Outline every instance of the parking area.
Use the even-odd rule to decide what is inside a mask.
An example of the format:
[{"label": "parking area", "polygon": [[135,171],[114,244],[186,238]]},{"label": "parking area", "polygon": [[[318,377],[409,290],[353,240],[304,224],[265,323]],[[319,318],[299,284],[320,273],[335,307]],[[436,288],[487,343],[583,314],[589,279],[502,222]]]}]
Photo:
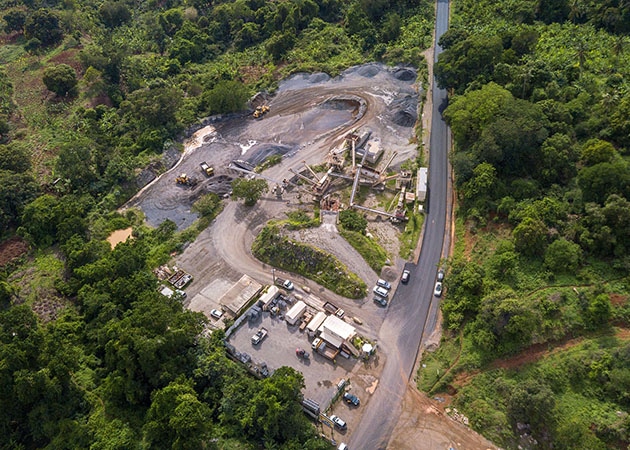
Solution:
[{"label": "parking area", "polygon": [[[313,351],[307,333],[299,330],[299,323],[293,326],[288,324],[281,315],[272,316],[269,312],[263,312],[256,322],[246,321],[230,336],[229,341],[239,352],[249,354],[256,363],[265,362],[271,371],[283,366],[291,367],[299,371],[303,374],[305,382],[304,397],[312,399],[319,403],[323,411],[328,405],[335,394],[337,384],[340,380],[348,378],[358,362],[356,358],[345,358],[339,355],[334,362]],[[259,345],[252,345],[251,338],[262,326],[268,330],[268,335]],[[295,354],[298,348],[305,349],[310,355],[309,359],[300,358]]]}]

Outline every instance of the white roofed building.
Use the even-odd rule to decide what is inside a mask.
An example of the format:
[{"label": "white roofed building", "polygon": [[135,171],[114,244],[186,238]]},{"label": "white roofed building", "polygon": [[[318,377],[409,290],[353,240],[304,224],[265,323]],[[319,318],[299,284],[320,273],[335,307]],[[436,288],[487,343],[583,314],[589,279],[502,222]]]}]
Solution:
[{"label": "white roofed building", "polygon": [[347,347],[352,345],[348,342],[356,335],[356,328],[335,316],[332,315],[327,317],[319,328],[321,338],[335,348],[339,348],[348,341]]}]

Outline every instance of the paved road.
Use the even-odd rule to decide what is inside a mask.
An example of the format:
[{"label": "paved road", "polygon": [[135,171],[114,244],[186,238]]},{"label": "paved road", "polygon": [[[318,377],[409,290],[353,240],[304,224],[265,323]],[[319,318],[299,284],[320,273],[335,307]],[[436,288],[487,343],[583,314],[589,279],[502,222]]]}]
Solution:
[{"label": "paved road", "polygon": [[[447,155],[450,144],[448,128],[441,115],[446,101],[446,92],[432,84],[433,111],[430,142],[429,181],[429,200],[421,253],[417,265],[407,265],[412,274],[410,284],[399,286],[379,335],[379,349],[388,355],[379,386],[370,402],[359,427],[353,432],[349,447],[353,449],[385,449],[401,411],[401,403],[410,379],[423,334],[429,334],[437,324],[439,300],[432,295],[444,239],[446,219],[448,169]],[[442,50],[436,43],[448,27],[449,0],[438,0],[436,13],[435,60]]]}]

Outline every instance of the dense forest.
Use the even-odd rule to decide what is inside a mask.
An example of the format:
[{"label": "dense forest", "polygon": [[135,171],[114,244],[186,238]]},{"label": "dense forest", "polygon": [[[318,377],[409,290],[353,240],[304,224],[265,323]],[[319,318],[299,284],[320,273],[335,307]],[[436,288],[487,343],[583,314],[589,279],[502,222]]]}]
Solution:
[{"label": "dense forest", "polygon": [[[216,2],[78,0],[63,2],[36,0],[0,0],[0,238],[29,246],[30,251],[3,265],[0,271],[0,449],[132,449],[136,448],[211,449],[330,449],[299,409],[303,376],[288,367],[277,370],[269,379],[257,380],[226,356],[221,332],[205,335],[205,317],[183,309],[180,301],[160,295],[152,270],[182,248],[222,209],[217,196],[203,197],[194,207],[202,219],[181,234],[170,220],[151,230],[137,211],[115,212],[138,188],[136,181],[140,169],[166,170],[160,157],[165,149],[177,149],[185,131],[207,116],[246,110],[246,102],[257,90],[273,90],[280,79],[297,71],[324,71],[333,75],[350,66],[367,61],[411,64],[426,70],[421,52],[430,46],[434,4],[425,0],[353,0],[222,1]],[[112,249],[105,239],[112,230],[133,226],[135,238]]]},{"label": "dense forest", "polygon": [[445,333],[439,350],[425,357],[426,368],[420,371],[420,387],[430,392],[448,392],[454,395],[454,404],[469,417],[472,427],[505,448],[603,449],[628,447],[630,440],[630,254],[630,3],[619,1],[522,0],[517,1],[456,0],[450,29],[439,41],[445,50],[435,68],[438,83],[452,94],[444,115],[452,129],[455,147],[451,156],[458,200],[456,249],[450,260],[442,309]]}]

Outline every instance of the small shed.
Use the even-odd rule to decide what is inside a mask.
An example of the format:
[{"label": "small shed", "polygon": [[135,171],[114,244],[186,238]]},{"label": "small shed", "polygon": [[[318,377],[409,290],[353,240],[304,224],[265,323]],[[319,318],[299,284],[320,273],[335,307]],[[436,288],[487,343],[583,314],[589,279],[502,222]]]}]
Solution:
[{"label": "small shed", "polygon": [[271,285],[267,287],[265,292],[261,296],[258,303],[262,308],[263,311],[267,311],[271,307],[271,303],[277,296],[280,290],[275,285]]},{"label": "small shed", "polygon": [[295,325],[302,316],[306,310],[307,306],[303,301],[297,301],[286,314],[285,317],[286,322],[291,325]]},{"label": "small shed", "polygon": [[165,297],[170,298],[174,295],[174,291],[168,287],[164,286],[161,290],[160,293],[165,296]]},{"label": "small shed", "polygon": [[320,311],[309,321],[306,328],[308,333],[311,334],[315,333],[317,330],[319,328],[326,318],[326,314],[325,313]]}]

